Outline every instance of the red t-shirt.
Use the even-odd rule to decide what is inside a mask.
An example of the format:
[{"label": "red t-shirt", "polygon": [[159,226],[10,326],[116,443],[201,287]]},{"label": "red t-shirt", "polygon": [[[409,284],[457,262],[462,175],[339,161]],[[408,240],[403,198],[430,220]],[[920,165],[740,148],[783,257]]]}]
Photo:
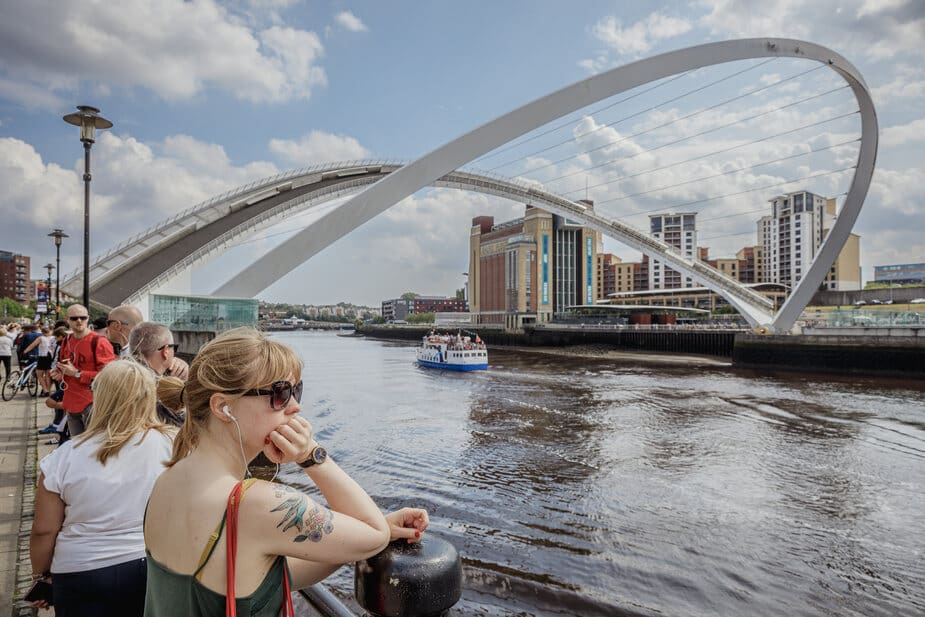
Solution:
[{"label": "red t-shirt", "polygon": [[[64,376],[65,390],[62,402],[65,410],[70,413],[78,413],[84,411],[89,404],[93,403],[93,394],[90,388],[91,382],[104,366],[116,358],[111,344],[108,339],[90,331],[84,338],[77,339],[72,335],[67,336],[61,346],[59,357],[62,360],[69,359],[73,366],[81,372],[81,377]],[[94,339],[99,339],[94,345]]]}]

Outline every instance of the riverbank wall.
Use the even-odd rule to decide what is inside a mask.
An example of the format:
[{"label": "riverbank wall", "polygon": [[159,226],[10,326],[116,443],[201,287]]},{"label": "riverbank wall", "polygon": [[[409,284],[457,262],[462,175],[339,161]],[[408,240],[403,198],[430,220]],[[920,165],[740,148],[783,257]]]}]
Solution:
[{"label": "riverbank wall", "polygon": [[[741,331],[664,329],[642,330],[605,328],[594,326],[544,326],[519,332],[506,332],[499,328],[471,327],[464,329],[469,335],[476,334],[489,345],[525,347],[555,347],[605,345],[619,351],[700,355],[730,359],[734,368],[760,369],[913,378],[925,378],[925,336],[833,335],[756,335]],[[357,333],[378,338],[418,341],[433,326],[367,326]]]},{"label": "riverbank wall", "polygon": [[[608,345],[620,350],[704,355],[728,358],[732,356],[734,341],[736,332],[731,330],[632,330],[593,326],[580,327],[573,325],[545,326],[526,329],[522,332],[512,332],[480,326],[464,328],[468,335],[476,334],[488,345],[528,347],[557,347],[577,345]],[[433,329],[432,325],[418,327],[410,326],[379,326],[365,327],[358,333],[374,337],[420,341],[423,335]]]},{"label": "riverbank wall", "polygon": [[736,338],[732,355],[733,365],[738,368],[768,369],[845,374],[871,375],[908,378],[925,378],[925,336],[856,336],[836,335],[762,336],[740,333]]}]

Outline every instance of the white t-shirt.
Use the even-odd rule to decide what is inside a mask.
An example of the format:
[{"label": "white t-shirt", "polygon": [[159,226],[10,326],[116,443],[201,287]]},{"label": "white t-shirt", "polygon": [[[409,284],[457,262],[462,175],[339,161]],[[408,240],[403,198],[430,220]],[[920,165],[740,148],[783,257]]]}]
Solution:
[{"label": "white t-shirt", "polygon": [[53,347],[55,340],[53,336],[49,335],[50,336],[42,336],[38,345],[38,353],[39,357],[44,357],[49,355]]},{"label": "white t-shirt", "polygon": [[7,336],[0,336],[0,356],[11,356],[12,352],[12,339]]},{"label": "white t-shirt", "polygon": [[173,438],[151,429],[142,442],[138,443],[140,435],[129,440],[115,457],[110,457],[104,467],[95,457],[103,436],[98,435],[76,447],[72,439],[39,461],[46,490],[59,494],[65,505],[64,523],[57,537],[51,571],[55,573],[73,573],[111,566],[144,557],[143,517],[147,502],[156,479],[165,468],[163,463],[171,457]]}]

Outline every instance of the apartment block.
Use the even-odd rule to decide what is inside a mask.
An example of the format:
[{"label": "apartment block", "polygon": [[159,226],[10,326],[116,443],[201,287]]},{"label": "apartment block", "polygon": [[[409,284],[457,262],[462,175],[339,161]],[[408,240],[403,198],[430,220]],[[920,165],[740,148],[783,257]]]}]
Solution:
[{"label": "apartment block", "polygon": [[30,257],[17,254],[7,251],[0,251],[0,297],[11,298],[22,304],[27,304],[34,298],[30,293]]},{"label": "apartment block", "polygon": [[[658,239],[673,247],[684,256],[695,260],[697,241],[696,212],[675,213],[650,215],[650,235],[654,238]],[[647,288],[650,290],[692,287],[694,283],[690,277],[685,277],[656,259],[650,259]]]}]

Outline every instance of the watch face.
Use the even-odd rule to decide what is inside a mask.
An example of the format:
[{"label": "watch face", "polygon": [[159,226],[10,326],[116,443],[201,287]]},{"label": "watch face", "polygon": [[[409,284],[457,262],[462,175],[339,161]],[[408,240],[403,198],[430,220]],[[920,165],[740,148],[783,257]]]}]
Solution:
[{"label": "watch face", "polygon": [[327,457],[327,453],[325,449],[321,446],[317,446],[312,453],[312,458],[316,464],[320,464],[324,462]]}]

